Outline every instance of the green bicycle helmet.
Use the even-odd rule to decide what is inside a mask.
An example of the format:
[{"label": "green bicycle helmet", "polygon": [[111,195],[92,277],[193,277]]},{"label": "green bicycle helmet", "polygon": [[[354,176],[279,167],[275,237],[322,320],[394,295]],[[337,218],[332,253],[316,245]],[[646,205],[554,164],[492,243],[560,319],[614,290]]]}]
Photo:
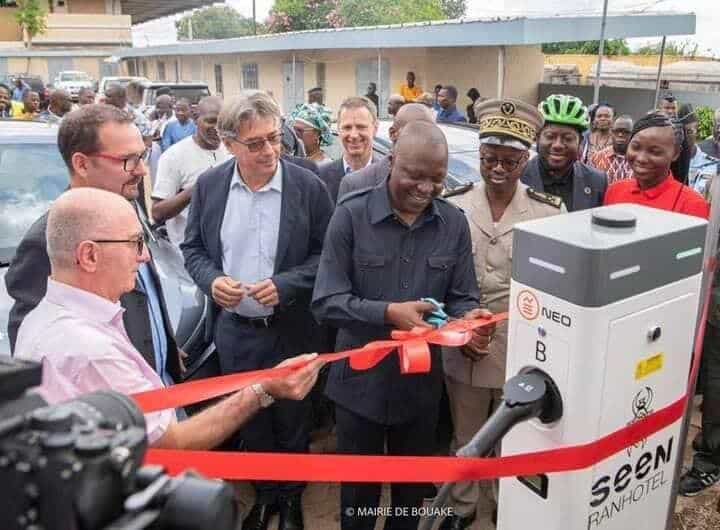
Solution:
[{"label": "green bicycle helmet", "polygon": [[587,108],[579,98],[569,95],[558,95],[554,94],[549,96],[538,105],[538,109],[542,114],[546,123],[551,123],[571,126],[583,131],[589,127],[589,121]]}]

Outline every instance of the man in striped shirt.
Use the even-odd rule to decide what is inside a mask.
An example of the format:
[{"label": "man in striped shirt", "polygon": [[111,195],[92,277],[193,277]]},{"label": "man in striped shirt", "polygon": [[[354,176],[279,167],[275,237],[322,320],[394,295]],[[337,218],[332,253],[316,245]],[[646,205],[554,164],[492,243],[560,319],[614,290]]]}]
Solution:
[{"label": "man in striped shirt", "polygon": [[611,131],[612,145],[600,151],[595,152],[589,160],[589,164],[597,169],[606,173],[608,180],[608,185],[628,178],[632,176],[632,170],[625,156],[633,127],[633,121],[630,116],[624,115],[618,117],[613,124]]}]

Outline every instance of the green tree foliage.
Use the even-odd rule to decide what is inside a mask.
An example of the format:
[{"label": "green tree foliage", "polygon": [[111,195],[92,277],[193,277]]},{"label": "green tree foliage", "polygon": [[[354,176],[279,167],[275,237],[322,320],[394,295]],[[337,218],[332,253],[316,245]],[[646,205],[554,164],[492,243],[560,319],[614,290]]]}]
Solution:
[{"label": "green tree foliage", "polygon": [[703,140],[713,135],[714,126],[713,122],[714,118],[714,111],[711,107],[705,106],[700,106],[695,109],[695,113],[698,119],[698,141]]},{"label": "green tree foliage", "polygon": [[433,20],[444,20],[445,15],[438,0],[375,0],[371,2],[364,0],[341,0],[340,5],[340,14],[344,21],[344,27],[369,26],[391,24],[408,23]]},{"label": "green tree foliage", "polygon": [[[577,41],[575,42],[547,43],[542,45],[542,51],[546,54],[586,54],[595,55],[599,53],[600,41]],[[605,41],[604,54],[609,56],[616,55],[626,55],[630,54],[630,50],[625,39],[610,39]]]},{"label": "green tree foliage", "polygon": [[266,24],[269,32],[275,33],[293,31],[322,29],[334,27],[344,27],[339,13],[339,0],[275,0]]},{"label": "green tree foliage", "polygon": [[441,0],[441,6],[446,17],[446,18],[451,19],[461,18],[461,17],[465,16],[467,7],[466,0]]},{"label": "green tree foliage", "polygon": [[[192,21],[192,40],[207,40],[240,37],[253,34],[253,19],[246,18],[230,6],[219,5],[205,8],[184,16],[175,22],[178,40],[189,40],[189,25]],[[262,32],[261,24],[258,24],[258,33]]]},{"label": "green tree foliage", "polygon": [[47,12],[41,6],[38,0],[16,0],[17,10],[14,15],[18,25],[22,28],[26,48],[32,48],[32,39],[37,35],[45,33],[47,26],[46,22],[47,18]]},{"label": "green tree foliage", "polygon": [[[679,42],[671,41],[666,42],[666,45],[664,53],[671,56],[676,56],[695,57],[700,55],[699,44],[691,39]],[[644,55],[660,55],[662,43],[658,42],[658,43],[644,46],[638,49],[637,53]]]},{"label": "green tree foliage", "polygon": [[367,26],[406,23],[455,18],[465,12],[465,0],[294,0],[276,0],[266,23],[268,31],[276,33],[281,32],[333,28]]}]

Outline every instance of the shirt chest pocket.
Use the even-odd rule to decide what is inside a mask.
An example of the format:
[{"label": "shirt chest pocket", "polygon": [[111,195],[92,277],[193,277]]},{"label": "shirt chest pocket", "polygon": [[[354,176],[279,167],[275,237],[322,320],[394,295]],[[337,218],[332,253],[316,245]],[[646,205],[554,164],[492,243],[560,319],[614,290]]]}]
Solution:
[{"label": "shirt chest pocket", "polygon": [[439,299],[444,299],[449,287],[457,259],[453,256],[432,256],[427,258],[426,275],[426,287],[428,294],[425,296],[431,296]]},{"label": "shirt chest pocket", "polygon": [[385,284],[388,280],[388,270],[385,257],[377,255],[357,255],[354,259],[355,276],[354,281],[356,288],[356,293],[362,297],[372,299],[382,299],[382,295],[385,290]]}]

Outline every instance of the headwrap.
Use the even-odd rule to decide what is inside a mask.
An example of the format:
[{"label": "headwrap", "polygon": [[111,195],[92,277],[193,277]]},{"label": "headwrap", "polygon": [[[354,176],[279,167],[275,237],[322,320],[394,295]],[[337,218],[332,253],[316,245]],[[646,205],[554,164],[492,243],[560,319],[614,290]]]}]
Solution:
[{"label": "headwrap", "polygon": [[331,117],[331,110],[327,107],[318,103],[306,104],[304,103],[297,106],[291,113],[289,118],[292,123],[301,122],[319,131],[320,135],[320,146],[330,146],[333,142],[333,135],[330,127]]}]

